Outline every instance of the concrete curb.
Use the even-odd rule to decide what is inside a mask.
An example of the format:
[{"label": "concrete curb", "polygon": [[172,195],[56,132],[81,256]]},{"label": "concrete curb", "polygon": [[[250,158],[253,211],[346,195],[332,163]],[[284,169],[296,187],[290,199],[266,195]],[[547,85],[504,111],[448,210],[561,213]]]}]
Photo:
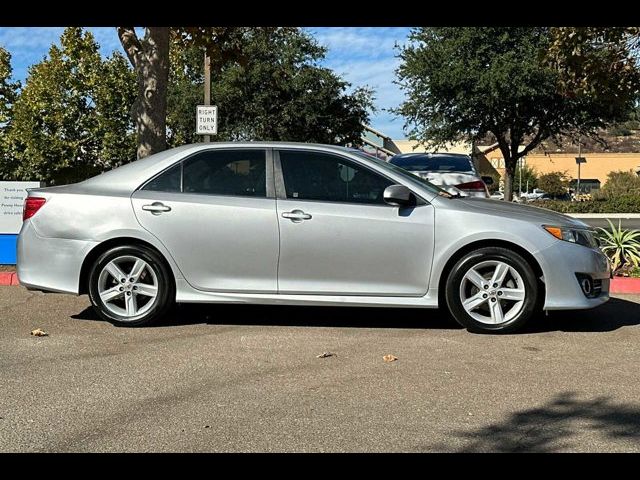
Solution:
[{"label": "concrete curb", "polygon": [[19,285],[18,277],[16,272],[0,272],[0,286],[14,286]]}]

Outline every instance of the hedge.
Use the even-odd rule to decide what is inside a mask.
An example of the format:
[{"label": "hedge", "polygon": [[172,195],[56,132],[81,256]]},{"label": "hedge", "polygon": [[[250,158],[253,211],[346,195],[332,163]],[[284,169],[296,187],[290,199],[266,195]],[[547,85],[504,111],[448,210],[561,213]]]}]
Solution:
[{"label": "hedge", "polygon": [[569,201],[550,200],[538,201],[530,204],[563,213],[640,213],[640,195],[621,195],[616,197],[603,200],[593,200],[581,202]]}]

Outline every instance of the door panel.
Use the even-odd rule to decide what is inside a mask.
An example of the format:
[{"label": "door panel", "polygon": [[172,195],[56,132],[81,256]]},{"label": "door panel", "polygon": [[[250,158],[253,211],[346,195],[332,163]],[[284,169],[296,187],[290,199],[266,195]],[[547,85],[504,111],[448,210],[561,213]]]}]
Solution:
[{"label": "door panel", "polygon": [[266,160],[264,150],[250,149],[211,150],[197,152],[150,181],[132,196],[132,204],[139,223],[161,241],[169,251],[188,282],[197,289],[224,292],[250,292],[277,293],[277,263],[279,248],[279,238],[275,198],[268,198],[272,182],[271,159]]},{"label": "door panel", "polygon": [[[133,208],[140,224],[158,238],[170,252],[188,282],[197,289],[217,291],[256,292],[277,292],[278,228],[275,211],[275,199],[261,199],[144,191],[137,191],[132,198]],[[142,208],[150,203],[159,202],[172,210],[156,214]]]},{"label": "door panel", "polygon": [[[358,295],[423,296],[427,292],[433,248],[433,206],[427,205],[405,211],[392,207],[297,201],[293,200],[277,200],[277,207],[280,226],[281,249],[278,273],[279,293]],[[305,220],[283,218],[282,214],[299,210],[312,217]]]}]

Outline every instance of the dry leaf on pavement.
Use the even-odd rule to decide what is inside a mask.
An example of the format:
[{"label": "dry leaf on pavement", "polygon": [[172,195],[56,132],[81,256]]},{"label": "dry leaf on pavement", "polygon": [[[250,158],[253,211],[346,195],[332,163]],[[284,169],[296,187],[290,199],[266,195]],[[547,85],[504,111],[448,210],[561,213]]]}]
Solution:
[{"label": "dry leaf on pavement", "polygon": [[386,362],[392,362],[398,360],[398,357],[394,356],[395,355],[388,354],[383,357],[383,360]]},{"label": "dry leaf on pavement", "polygon": [[319,355],[318,354],[316,358],[325,358],[335,356],[335,354],[330,352],[323,352],[323,353]]},{"label": "dry leaf on pavement", "polygon": [[31,330],[31,335],[34,336],[49,336],[49,334],[39,328],[32,331]]}]

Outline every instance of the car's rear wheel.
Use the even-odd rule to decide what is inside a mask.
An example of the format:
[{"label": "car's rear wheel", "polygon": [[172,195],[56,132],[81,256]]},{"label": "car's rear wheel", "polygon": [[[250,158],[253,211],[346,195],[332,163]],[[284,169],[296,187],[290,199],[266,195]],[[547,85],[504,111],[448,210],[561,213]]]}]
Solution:
[{"label": "car's rear wheel", "polygon": [[112,248],[98,257],[92,267],[89,278],[89,296],[96,312],[103,319],[121,326],[147,326],[157,322],[172,305],[175,297],[175,291],[169,270],[162,258],[154,251],[143,246],[131,245]]},{"label": "car's rear wheel", "polygon": [[506,333],[515,331],[523,327],[531,318],[537,309],[539,290],[535,273],[527,261],[517,253],[501,247],[486,247],[471,252],[462,257],[453,267],[446,281],[446,300],[449,309],[456,321],[471,331],[479,333]]}]

